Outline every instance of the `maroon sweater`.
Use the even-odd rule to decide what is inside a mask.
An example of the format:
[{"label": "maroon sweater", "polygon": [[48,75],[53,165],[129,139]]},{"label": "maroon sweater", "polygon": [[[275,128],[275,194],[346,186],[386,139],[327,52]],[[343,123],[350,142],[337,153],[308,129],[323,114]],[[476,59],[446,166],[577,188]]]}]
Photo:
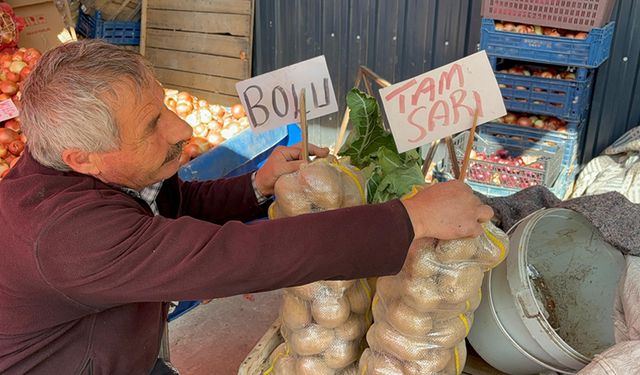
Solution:
[{"label": "maroon sweater", "polygon": [[165,301],[214,298],[276,289],[323,279],[346,279],[398,273],[413,237],[412,227],[402,204],[397,201],[271,221],[262,221],[248,225],[241,222],[264,215],[264,207],[258,206],[248,175],[209,182],[182,182],[175,176],[165,182],[157,199],[160,215],[155,217],[146,203],[86,175],[59,172],[42,166],[26,153],[17,165],[0,184],[0,374],[148,374],[155,362],[167,313]]}]

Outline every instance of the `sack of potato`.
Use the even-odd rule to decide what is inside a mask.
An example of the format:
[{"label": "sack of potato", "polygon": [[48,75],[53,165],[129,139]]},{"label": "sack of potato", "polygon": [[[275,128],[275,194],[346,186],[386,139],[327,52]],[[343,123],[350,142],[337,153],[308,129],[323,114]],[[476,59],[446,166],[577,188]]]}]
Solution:
[{"label": "sack of potato", "polygon": [[482,283],[484,272],[496,266],[505,258],[508,247],[508,236],[491,224],[485,224],[483,235],[477,238],[446,241],[428,239],[418,240],[413,243],[401,272],[394,276],[378,278],[376,294],[372,306],[374,321],[367,334],[368,349],[362,355],[359,366],[361,375],[416,375],[420,374],[457,375],[461,374],[466,358],[465,340],[473,320],[473,313],[480,303]]},{"label": "sack of potato", "polygon": [[[281,332],[285,342],[272,353],[268,373],[274,375],[338,375],[355,374],[364,336],[371,322],[370,307],[372,294],[366,279],[343,281],[322,281],[285,289],[281,309]],[[298,172],[280,177],[276,183],[274,193],[276,199],[268,211],[271,219],[358,205],[366,203],[365,184],[360,172],[345,160],[338,161],[334,158],[325,158],[303,165]]]}]

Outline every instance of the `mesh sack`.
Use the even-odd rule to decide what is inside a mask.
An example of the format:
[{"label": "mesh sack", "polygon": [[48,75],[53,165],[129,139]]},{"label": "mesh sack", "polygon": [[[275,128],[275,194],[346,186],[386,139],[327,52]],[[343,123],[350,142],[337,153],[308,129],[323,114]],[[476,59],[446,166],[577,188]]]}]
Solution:
[{"label": "mesh sack", "polygon": [[408,375],[419,374],[458,375],[462,373],[466,359],[465,339],[473,322],[473,313],[479,305],[481,298],[481,288],[484,272],[496,266],[505,258],[508,247],[508,237],[493,224],[484,224],[484,234],[477,238],[446,241],[427,239],[416,240],[412,245],[402,270],[397,275],[378,278],[372,309],[374,321],[366,336],[369,347],[360,358],[359,369],[361,375]]},{"label": "mesh sack", "polygon": [[[269,368],[264,374],[281,375],[293,374],[300,375],[341,375],[356,374],[358,360],[362,351],[363,338],[371,322],[371,306],[372,292],[366,279],[341,281],[322,281],[285,289],[280,314],[282,335],[286,341],[272,355]],[[299,171],[279,178],[274,188],[276,200],[268,210],[271,219],[296,215],[364,204],[366,199],[365,184],[358,170],[348,164],[348,160],[317,159],[310,163],[302,165]]]}]

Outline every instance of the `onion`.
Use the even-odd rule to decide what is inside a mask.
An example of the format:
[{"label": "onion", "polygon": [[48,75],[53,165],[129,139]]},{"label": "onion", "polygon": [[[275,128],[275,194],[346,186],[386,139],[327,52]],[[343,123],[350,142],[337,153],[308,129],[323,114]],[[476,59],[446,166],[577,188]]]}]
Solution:
[{"label": "onion", "polygon": [[0,128],[0,143],[1,145],[5,145],[10,143],[18,139],[19,137],[18,133],[10,129],[4,128]]},{"label": "onion", "polygon": [[7,163],[0,161],[0,178],[4,178],[10,169],[10,167]]},{"label": "onion", "polygon": [[200,120],[197,112],[192,112],[187,115],[186,114],[185,120],[191,127],[195,127],[199,125],[200,124]]},{"label": "onion", "polygon": [[184,118],[185,117],[190,113],[192,112],[193,108],[193,106],[191,102],[179,101],[178,102],[176,106],[176,112],[179,116]]},{"label": "onion", "polygon": [[184,147],[183,152],[187,155],[192,159],[198,156],[202,153],[201,148],[196,145],[192,143],[189,143]]},{"label": "onion", "polygon": [[10,80],[6,80],[1,82],[0,83],[0,90],[3,93],[11,96],[16,94],[18,90],[18,87],[15,82],[9,81]]},{"label": "onion", "polygon": [[245,112],[244,109],[241,104],[237,104],[233,106],[232,105],[231,111],[232,115],[235,119],[239,119],[245,116]]},{"label": "onion", "polygon": [[219,133],[215,132],[209,132],[209,134],[207,137],[207,141],[214,147],[220,144],[225,140]]},{"label": "onion", "polygon": [[204,123],[208,123],[212,121],[213,117],[212,113],[207,109],[207,106],[201,106],[198,112],[200,118],[200,122]]},{"label": "onion", "polygon": [[0,158],[4,158],[8,153],[8,151],[6,147],[2,145],[0,145]]},{"label": "onion", "polygon": [[[20,81],[20,75],[11,71],[6,74],[6,80],[16,83],[19,81]],[[24,68],[27,69],[29,68]]]},{"label": "onion", "polygon": [[16,132],[17,133],[19,133],[21,129],[20,123],[15,119],[11,119],[7,121],[4,123],[5,128],[10,129]]},{"label": "onion", "polygon": [[178,102],[191,102],[193,101],[193,97],[189,93],[185,92],[180,92],[177,94],[177,98]]},{"label": "onion", "polygon": [[197,145],[200,149],[202,153],[206,152],[210,149],[210,145],[207,140],[207,139],[200,137],[196,137],[192,138],[190,143]]},{"label": "onion", "polygon": [[193,127],[193,135],[196,137],[206,137],[209,131],[208,126],[207,128],[206,124],[198,124],[197,126]]},{"label": "onion", "polygon": [[23,68],[27,67],[27,63],[26,63],[23,61],[14,61],[10,64],[9,69],[10,71],[14,73],[19,74]]}]

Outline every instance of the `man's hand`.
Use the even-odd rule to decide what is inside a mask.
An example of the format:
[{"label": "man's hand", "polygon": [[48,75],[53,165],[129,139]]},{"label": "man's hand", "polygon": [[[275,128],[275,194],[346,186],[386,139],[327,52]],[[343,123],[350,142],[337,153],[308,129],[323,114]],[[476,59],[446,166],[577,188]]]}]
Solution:
[{"label": "man's hand", "polygon": [[478,197],[473,194],[471,188],[465,184],[458,181],[450,181],[443,183],[438,183],[419,192],[411,198],[402,201],[408,213],[412,223],[416,239],[428,237],[446,240],[478,236],[483,233],[481,223],[489,221],[493,215],[493,211],[491,207],[482,204]]},{"label": "man's hand", "polygon": [[[305,161],[301,160],[302,154],[302,148],[300,142],[291,147],[277,146],[261,168],[257,171],[255,179],[256,187],[263,196],[268,196],[273,194],[275,182],[282,175],[292,173],[298,170]],[[329,153],[329,148],[321,148],[315,145],[309,144],[309,151],[310,155],[315,155],[321,157],[326,157]]]}]

